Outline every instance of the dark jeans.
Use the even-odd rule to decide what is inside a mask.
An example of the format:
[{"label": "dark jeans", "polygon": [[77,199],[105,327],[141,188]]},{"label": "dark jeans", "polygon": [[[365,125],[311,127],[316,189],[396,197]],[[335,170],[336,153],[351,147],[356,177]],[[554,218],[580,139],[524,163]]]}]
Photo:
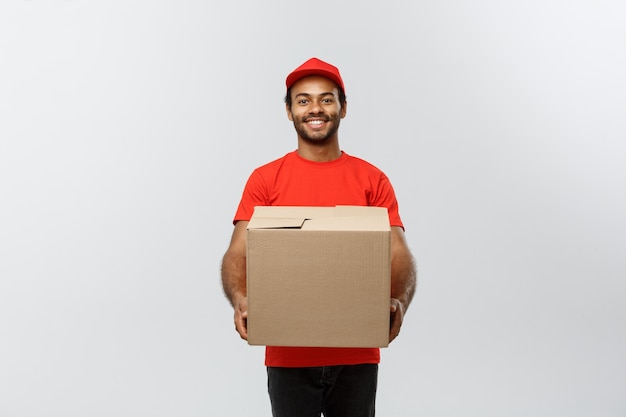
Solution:
[{"label": "dark jeans", "polygon": [[320,417],[321,413],[326,417],[374,417],[378,370],[378,364],[353,365],[297,368],[268,367],[268,390],[274,417]]}]

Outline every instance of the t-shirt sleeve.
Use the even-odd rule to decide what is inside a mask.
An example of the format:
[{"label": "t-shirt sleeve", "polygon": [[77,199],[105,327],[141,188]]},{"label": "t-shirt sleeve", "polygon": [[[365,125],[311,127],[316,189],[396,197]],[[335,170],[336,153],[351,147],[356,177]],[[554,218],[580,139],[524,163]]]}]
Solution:
[{"label": "t-shirt sleeve", "polygon": [[374,196],[373,206],[386,207],[388,210],[390,225],[404,228],[399,212],[398,202],[392,185],[387,176],[383,172],[381,174],[377,190]]},{"label": "t-shirt sleeve", "polygon": [[262,176],[258,170],[254,170],[248,179],[244,188],[240,202],[233,221],[235,223],[238,221],[249,221],[252,216],[256,206],[261,206],[268,205],[268,196],[266,184]]}]

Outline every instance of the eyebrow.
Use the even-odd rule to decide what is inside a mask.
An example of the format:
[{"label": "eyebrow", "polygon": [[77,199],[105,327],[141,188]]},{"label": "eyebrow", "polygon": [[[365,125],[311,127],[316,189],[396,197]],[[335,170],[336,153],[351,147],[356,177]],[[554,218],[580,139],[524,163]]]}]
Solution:
[{"label": "eyebrow", "polygon": [[[296,97],[302,96],[306,97],[310,97],[314,95],[313,94],[307,93],[299,93],[294,96]],[[317,97],[321,97],[329,95],[333,95],[334,97],[334,93],[332,92],[325,92],[318,95],[317,96]]]}]

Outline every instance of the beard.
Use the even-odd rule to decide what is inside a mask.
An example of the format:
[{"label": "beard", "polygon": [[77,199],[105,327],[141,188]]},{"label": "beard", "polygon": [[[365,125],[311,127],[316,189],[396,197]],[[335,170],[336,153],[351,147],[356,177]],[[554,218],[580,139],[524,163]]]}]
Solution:
[{"label": "beard", "polygon": [[335,137],[338,131],[340,122],[340,117],[326,116],[324,118],[326,123],[330,125],[326,129],[312,132],[307,128],[306,121],[307,117],[297,122],[295,120],[293,123],[298,136],[308,143],[315,145],[325,145],[331,138]]}]

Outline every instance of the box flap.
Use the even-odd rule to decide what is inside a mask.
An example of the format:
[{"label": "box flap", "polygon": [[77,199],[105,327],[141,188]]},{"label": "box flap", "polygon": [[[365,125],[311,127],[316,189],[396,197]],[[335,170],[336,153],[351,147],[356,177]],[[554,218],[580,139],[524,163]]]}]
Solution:
[{"label": "box flap", "polygon": [[247,229],[296,228],[304,230],[323,230],[346,231],[352,230],[375,231],[380,230],[385,231],[390,229],[387,209],[383,207],[358,206],[315,207],[307,206],[256,206]]},{"label": "box flap", "polygon": [[302,226],[302,230],[353,231],[386,231],[390,230],[389,220],[387,216],[383,217],[377,216],[346,216],[342,217],[327,217],[307,219]]},{"label": "box flap", "polygon": [[305,218],[282,218],[260,217],[253,217],[250,221],[247,228],[250,229],[298,229],[302,228]]}]

